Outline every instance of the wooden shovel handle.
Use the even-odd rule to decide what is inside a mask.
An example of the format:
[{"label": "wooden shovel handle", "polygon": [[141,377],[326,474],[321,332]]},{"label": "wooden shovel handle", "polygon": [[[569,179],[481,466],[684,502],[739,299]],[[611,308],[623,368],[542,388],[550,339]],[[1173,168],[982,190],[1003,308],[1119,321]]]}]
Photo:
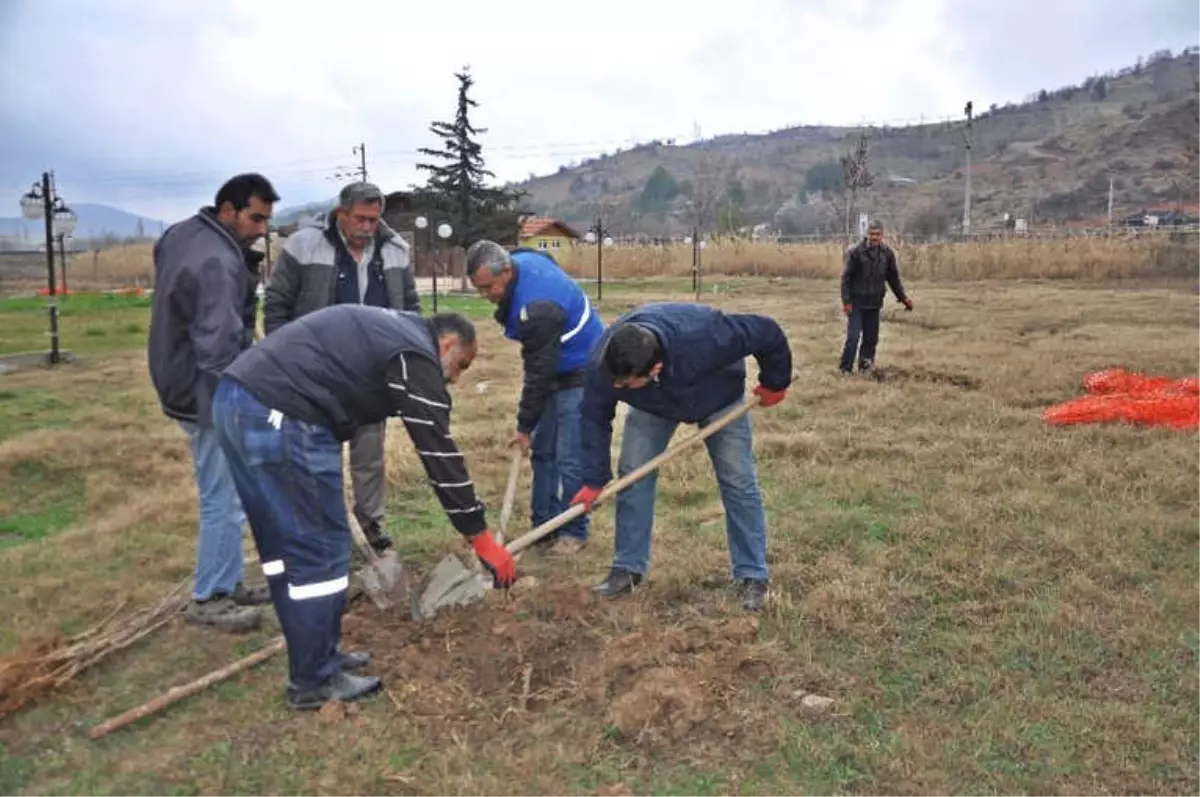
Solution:
[{"label": "wooden shovel handle", "polygon": [[498,544],[503,544],[508,525],[512,512],[515,500],[515,495],[524,454],[520,448],[516,448],[512,456],[499,522],[499,531],[497,535]]},{"label": "wooden shovel handle", "polygon": [[[593,506],[604,502],[620,491],[636,482],[679,454],[682,450],[702,441],[724,428],[759,404],[760,398],[755,394],[741,406],[731,411],[684,440],[674,445],[624,476],[608,484],[598,496]],[[587,511],[582,504],[576,504],[545,523],[511,542],[507,547],[508,551],[514,554],[526,548]]]},{"label": "wooden shovel handle", "polygon": [[181,700],[262,662],[286,649],[285,639],[280,635],[259,651],[182,686],[173,687],[165,693],[144,704],[90,728],[88,735],[93,740],[101,738],[142,718],[152,715]]}]

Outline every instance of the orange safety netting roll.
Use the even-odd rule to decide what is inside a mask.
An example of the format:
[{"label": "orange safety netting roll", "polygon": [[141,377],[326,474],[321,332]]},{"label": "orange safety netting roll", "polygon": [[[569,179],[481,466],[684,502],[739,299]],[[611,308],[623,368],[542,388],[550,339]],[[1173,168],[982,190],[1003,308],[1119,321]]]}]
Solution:
[{"label": "orange safety netting roll", "polygon": [[1166,426],[1177,429],[1192,429],[1200,427],[1200,379],[1193,378],[1177,379],[1133,373],[1120,369],[1111,369],[1086,375],[1083,385],[1088,394],[1047,408],[1043,414],[1043,420],[1058,425],[1108,421],[1123,421],[1136,424]]}]

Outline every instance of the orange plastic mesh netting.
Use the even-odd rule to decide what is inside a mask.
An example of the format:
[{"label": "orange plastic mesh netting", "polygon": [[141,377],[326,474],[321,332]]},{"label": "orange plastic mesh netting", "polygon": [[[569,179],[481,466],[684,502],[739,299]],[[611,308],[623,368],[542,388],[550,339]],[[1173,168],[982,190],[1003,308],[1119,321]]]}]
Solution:
[{"label": "orange plastic mesh netting", "polygon": [[1043,414],[1043,420],[1058,425],[1111,421],[1123,421],[1134,424],[1167,426],[1178,429],[1192,429],[1200,427],[1200,379],[1192,378],[1178,379],[1134,373],[1121,369],[1111,369],[1086,375],[1083,385],[1088,394],[1047,408]]}]

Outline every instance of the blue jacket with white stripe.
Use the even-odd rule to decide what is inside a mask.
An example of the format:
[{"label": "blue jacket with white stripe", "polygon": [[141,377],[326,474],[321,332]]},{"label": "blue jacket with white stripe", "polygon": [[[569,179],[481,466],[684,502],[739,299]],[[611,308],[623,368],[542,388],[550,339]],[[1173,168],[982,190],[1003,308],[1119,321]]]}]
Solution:
[{"label": "blue jacket with white stripe", "polygon": [[585,293],[550,255],[539,250],[519,248],[512,251],[513,277],[494,317],[503,326],[505,337],[521,342],[524,367],[524,382],[517,415],[517,430],[528,434],[536,426],[549,395],[557,390],[582,386],[583,372],[595,343],[604,332],[604,325]]}]

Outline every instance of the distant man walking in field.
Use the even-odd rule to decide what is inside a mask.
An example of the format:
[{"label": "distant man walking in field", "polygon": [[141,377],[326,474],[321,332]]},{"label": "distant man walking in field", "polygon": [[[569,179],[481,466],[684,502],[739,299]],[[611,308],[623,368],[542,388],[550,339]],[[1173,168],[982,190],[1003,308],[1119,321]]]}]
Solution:
[{"label": "distant man walking in field", "polygon": [[[421,313],[421,306],[410,261],[408,243],[381,220],[386,205],[384,193],[372,183],[360,182],[345,186],[340,193],[339,204],[323,227],[305,227],[287,237],[264,294],[264,330],[268,336],[289,322],[315,310],[334,304],[360,304]],[[393,544],[384,531],[386,498],[384,461],[386,421],[358,428],[349,443],[355,514],[372,546],[381,553]]]},{"label": "distant man walking in field", "polygon": [[369,663],[368,654],[338,651],[349,579],[350,532],[343,493],[341,445],[362,427],[400,416],[437,497],[454,528],[467,539],[499,588],[511,585],[517,576],[514,559],[487,529],[484,506],[478,500],[464,459],[450,433],[451,398],[446,388],[472,363],[477,351],[474,325],[459,314],[438,314],[428,319],[415,314],[347,303],[312,312],[267,336],[227,368],[214,397],[214,419],[218,437],[246,510],[287,645],[289,664],[288,704],[296,709],[317,709],[330,700],[352,701],[378,690],[380,679],[350,674]]},{"label": "distant man walking in field", "polygon": [[[610,449],[613,417],[619,400],[629,404],[619,456],[619,475],[626,475],[665,450],[679,423],[706,425],[744,402],[746,356],[754,356],[760,368],[759,385],[753,390],[766,408],[782,402],[793,377],[790,346],[779,324],[769,317],[752,314],[728,314],[698,303],[660,303],[633,309],[617,319],[597,344],[589,363],[582,411],[583,487],[569,503],[584,505],[588,511],[611,476]],[[766,517],[757,477],[749,415],[742,417],[705,440],[720,489],[734,579],[740,584],[743,606],[748,612],[761,609],[767,590]],[[649,566],[657,477],[654,472],[617,494],[615,554],[608,578],[593,589],[600,596],[613,597],[633,590],[644,578]]]},{"label": "distant man walking in field", "polygon": [[[604,331],[604,326],[586,294],[550,255],[531,249],[508,250],[493,241],[480,240],[467,249],[466,273],[480,294],[499,307],[494,318],[503,328],[505,337],[520,342],[524,376],[513,443],[532,455],[531,519],[535,527],[559,515],[582,485],[582,452],[580,448],[580,416],[585,368],[592,348]],[[587,544],[590,520],[584,514],[564,526],[549,545],[548,554],[567,556],[575,554]]]},{"label": "distant man walking in field", "polygon": [[851,374],[857,353],[860,373],[869,371],[874,365],[879,335],[881,310],[888,286],[909,312],[914,305],[903,289],[894,251],[883,242],[883,228],[880,222],[874,221],[869,225],[867,238],[851,249],[846,256],[841,283],[842,310],[848,317],[847,335],[839,367],[842,373]]},{"label": "distant man walking in field", "polygon": [[242,529],[245,518],[237,493],[212,428],[212,398],[222,371],[253,343],[253,330],[246,330],[247,301],[252,292],[251,269],[246,253],[251,243],[266,232],[273,205],[279,198],[270,182],[259,174],[241,174],[229,180],[217,192],[214,205],[167,229],[154,247],[155,281],[148,341],[149,372],[165,414],[179,423],[189,437],[200,506],[199,539],[191,602],[185,615],[189,621],[231,631],[250,630],[258,626],[262,618],[255,606],[270,600],[265,586],[252,588],[243,583]]}]

